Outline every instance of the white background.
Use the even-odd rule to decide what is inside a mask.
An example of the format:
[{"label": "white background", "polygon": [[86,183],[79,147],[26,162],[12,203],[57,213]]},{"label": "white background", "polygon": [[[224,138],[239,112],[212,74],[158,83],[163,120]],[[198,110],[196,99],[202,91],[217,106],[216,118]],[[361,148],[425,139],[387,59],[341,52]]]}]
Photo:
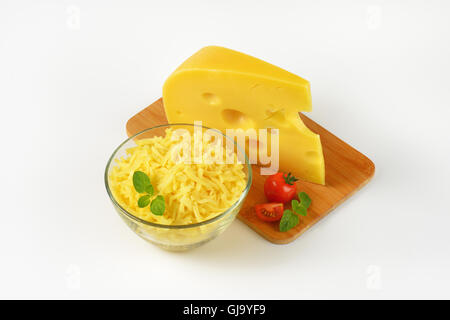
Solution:
[{"label": "white background", "polygon": [[[449,150],[450,84],[450,4],[445,1],[225,1],[0,1],[0,122],[1,138],[0,181],[1,209],[0,232],[0,298],[228,298],[271,299],[341,298],[449,298],[450,272],[450,154]],[[308,79],[312,83],[313,106],[312,118],[373,160],[377,167],[374,180],[292,244],[279,246],[267,242],[238,220],[219,238],[191,252],[175,254],[163,251],[145,242],[129,231],[113,209],[103,183],[104,167],[113,149],[126,137],[125,124],[129,118],[161,96],[161,87],[166,77],[186,58],[202,47],[211,44],[221,45],[259,57]]]}]

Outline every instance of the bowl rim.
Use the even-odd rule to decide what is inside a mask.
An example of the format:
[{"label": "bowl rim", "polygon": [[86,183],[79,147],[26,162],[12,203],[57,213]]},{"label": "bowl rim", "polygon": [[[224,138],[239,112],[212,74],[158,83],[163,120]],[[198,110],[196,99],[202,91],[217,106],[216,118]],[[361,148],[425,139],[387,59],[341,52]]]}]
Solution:
[{"label": "bowl rim", "polygon": [[[231,212],[244,200],[248,193],[252,184],[252,168],[247,155],[243,149],[233,140],[219,130],[201,125],[189,123],[169,123],[151,127],[143,130],[131,136],[124,141],[117,147],[115,149],[109,158],[105,169],[104,178],[105,186],[110,199],[117,208],[124,214],[131,219],[143,224],[154,227],[166,229],[187,229],[206,225],[216,221],[227,215],[227,214]],[[234,203],[225,211],[207,220],[191,224],[177,225],[168,225],[151,222],[142,219],[129,212],[120,205],[115,199],[112,193],[109,185],[108,172],[117,153],[127,142],[144,133],[157,128],[166,127],[171,127],[174,126],[183,126],[200,127],[204,129],[214,130],[214,131],[218,132],[227,139],[233,142],[236,147],[244,156],[245,160],[245,164],[247,167],[247,184],[242,193],[235,203]]]}]

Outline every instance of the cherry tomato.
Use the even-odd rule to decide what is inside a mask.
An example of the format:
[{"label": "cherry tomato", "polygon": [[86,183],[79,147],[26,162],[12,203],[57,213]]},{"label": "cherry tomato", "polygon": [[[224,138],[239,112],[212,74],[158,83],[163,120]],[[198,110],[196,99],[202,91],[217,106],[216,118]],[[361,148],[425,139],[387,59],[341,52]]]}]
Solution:
[{"label": "cherry tomato", "polygon": [[283,214],[284,208],[282,203],[267,203],[263,204],[255,205],[255,211],[258,218],[264,221],[272,222],[277,221],[278,221],[282,218]]},{"label": "cherry tomato", "polygon": [[298,179],[291,175],[291,173],[286,174],[279,172],[275,174],[268,177],[265,182],[264,187],[264,192],[267,199],[271,202],[277,202],[284,203],[288,202],[294,198],[296,194],[296,185],[295,183]]}]

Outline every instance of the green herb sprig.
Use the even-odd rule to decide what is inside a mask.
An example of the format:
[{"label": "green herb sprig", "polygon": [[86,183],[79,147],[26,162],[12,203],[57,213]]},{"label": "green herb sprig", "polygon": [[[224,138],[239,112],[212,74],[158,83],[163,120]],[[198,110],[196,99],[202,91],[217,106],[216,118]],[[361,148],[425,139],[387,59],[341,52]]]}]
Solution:
[{"label": "green herb sprig", "polygon": [[138,199],[138,205],[140,208],[144,208],[150,205],[150,210],[154,215],[158,215],[160,216],[164,214],[165,208],[165,201],[163,196],[159,195],[151,201],[151,198],[154,194],[154,189],[147,174],[141,171],[135,171],[133,175],[133,184],[135,189],[138,193],[145,194]]},{"label": "green herb sprig", "polygon": [[280,222],[279,229],[281,232],[285,232],[289,230],[298,225],[299,221],[299,215],[303,216],[307,216],[307,210],[311,203],[311,198],[304,192],[298,193],[298,197],[300,201],[296,200],[291,200],[292,210],[285,210],[282,217]]}]

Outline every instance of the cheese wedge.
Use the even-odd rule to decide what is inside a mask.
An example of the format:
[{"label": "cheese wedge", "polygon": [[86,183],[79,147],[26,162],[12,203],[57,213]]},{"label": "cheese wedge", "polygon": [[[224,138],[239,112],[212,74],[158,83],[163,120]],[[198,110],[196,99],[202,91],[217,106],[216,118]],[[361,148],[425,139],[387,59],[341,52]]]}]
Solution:
[{"label": "cheese wedge", "polygon": [[281,171],[291,172],[301,179],[320,184],[325,184],[325,167],[320,137],[305,126],[299,116],[298,111],[311,111],[311,101],[310,86],[307,80],[266,62],[239,52],[218,46],[209,46],[203,48],[185,61],[167,79],[163,87],[163,102],[169,123],[191,123],[202,120],[203,125],[221,130],[242,128],[247,129],[279,128],[279,163]]}]

